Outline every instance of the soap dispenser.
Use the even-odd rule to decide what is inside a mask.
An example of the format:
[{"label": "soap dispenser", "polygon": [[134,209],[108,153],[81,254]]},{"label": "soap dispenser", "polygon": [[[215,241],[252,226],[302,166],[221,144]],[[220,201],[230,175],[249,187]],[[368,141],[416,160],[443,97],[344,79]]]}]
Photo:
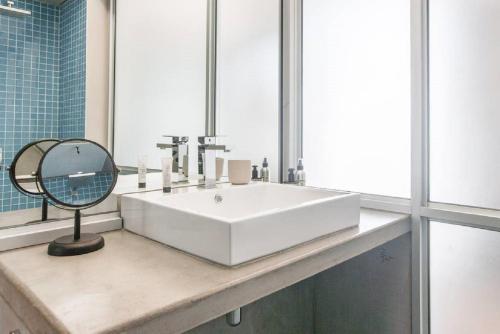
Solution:
[{"label": "soap dispenser", "polygon": [[267,158],[264,158],[264,159],[261,170],[261,177],[263,182],[270,182],[270,170],[269,170]]},{"label": "soap dispenser", "polygon": [[302,159],[299,159],[298,161],[296,177],[296,181],[298,186],[305,186],[306,179],[306,175],[305,173],[303,164]]}]

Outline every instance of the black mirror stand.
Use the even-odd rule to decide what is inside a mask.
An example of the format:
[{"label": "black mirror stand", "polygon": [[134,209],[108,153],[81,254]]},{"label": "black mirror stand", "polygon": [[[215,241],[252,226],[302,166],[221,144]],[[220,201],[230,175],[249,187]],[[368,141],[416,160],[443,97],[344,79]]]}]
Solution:
[{"label": "black mirror stand", "polygon": [[41,221],[44,222],[48,220],[48,200],[44,197],[42,200],[42,214]]},{"label": "black mirror stand", "polygon": [[96,251],[104,247],[104,238],[98,234],[88,233],[80,233],[81,225],[81,213],[79,209],[75,210],[74,225],[74,234],[65,236],[58,238],[50,243],[48,249],[48,254],[54,256],[67,256],[80,255]]}]

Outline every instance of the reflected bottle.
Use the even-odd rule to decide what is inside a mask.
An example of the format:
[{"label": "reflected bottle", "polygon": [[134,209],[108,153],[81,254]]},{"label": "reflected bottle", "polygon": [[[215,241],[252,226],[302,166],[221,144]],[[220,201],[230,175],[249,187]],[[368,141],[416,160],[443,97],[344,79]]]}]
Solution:
[{"label": "reflected bottle", "polygon": [[138,187],[141,188],[146,188],[146,184],[147,164],[147,155],[143,155],[138,157]]},{"label": "reflected bottle", "polygon": [[257,168],[259,167],[257,165],[253,165],[252,168],[252,180],[259,180],[259,173]]},{"label": "reflected bottle", "polygon": [[296,175],[295,180],[298,186],[305,186],[306,182],[306,175],[305,173],[303,164],[302,159],[299,159],[298,162]]},{"label": "reflected bottle", "polygon": [[288,168],[288,183],[295,183],[295,169],[293,168]]},{"label": "reflected bottle", "polygon": [[270,182],[270,170],[269,170],[267,158],[264,158],[264,159],[261,170],[261,174],[260,176],[263,182]]}]

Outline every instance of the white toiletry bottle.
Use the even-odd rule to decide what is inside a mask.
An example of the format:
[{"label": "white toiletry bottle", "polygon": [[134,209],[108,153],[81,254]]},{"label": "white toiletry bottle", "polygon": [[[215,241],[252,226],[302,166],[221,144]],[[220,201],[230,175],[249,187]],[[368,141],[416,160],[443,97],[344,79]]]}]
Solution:
[{"label": "white toiletry bottle", "polygon": [[306,180],[306,175],[304,169],[303,162],[302,164],[302,159],[299,159],[298,162],[297,168],[296,179],[295,180],[298,186],[305,186]]},{"label": "white toiletry bottle", "polygon": [[270,182],[270,170],[269,170],[267,158],[264,158],[264,159],[261,170],[261,175],[260,175],[263,182]]},{"label": "white toiletry bottle", "polygon": [[172,164],[173,160],[172,157],[164,157],[161,159],[162,169],[162,184],[163,192],[165,193],[169,193],[171,192],[172,182]]},{"label": "white toiletry bottle", "polygon": [[138,187],[141,188],[146,188],[146,184],[147,164],[147,157],[148,156],[144,155],[138,158]]}]

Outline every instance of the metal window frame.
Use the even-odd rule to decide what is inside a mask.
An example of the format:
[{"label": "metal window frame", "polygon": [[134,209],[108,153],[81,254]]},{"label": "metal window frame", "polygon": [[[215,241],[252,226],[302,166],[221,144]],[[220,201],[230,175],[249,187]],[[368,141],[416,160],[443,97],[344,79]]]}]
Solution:
[{"label": "metal window frame", "polygon": [[287,175],[288,167],[296,165],[298,159],[302,157],[302,0],[283,0],[282,3],[282,97],[282,104],[281,108],[282,120],[281,128],[282,128],[281,140],[282,146],[280,160],[281,158],[281,171],[282,175]]},{"label": "metal window frame", "polygon": [[108,99],[108,149],[111,153],[113,157],[114,155],[115,115],[115,86],[116,48],[116,0],[109,0],[110,4],[109,20],[110,24],[109,34],[109,76]]},{"label": "metal window frame", "polygon": [[217,90],[217,60],[218,40],[217,36],[218,24],[218,0],[207,0],[207,27],[206,50],[206,94],[205,131],[205,135],[210,136],[215,136],[217,132],[216,117],[216,110],[217,102],[216,98]]},{"label": "metal window frame", "polygon": [[430,326],[429,309],[429,218],[421,215],[421,208],[428,205],[429,183],[429,171],[428,127],[429,103],[428,95],[429,91],[428,78],[429,74],[428,67],[428,5],[427,0],[410,0],[411,77],[411,204],[412,240],[412,334],[428,334]]}]

